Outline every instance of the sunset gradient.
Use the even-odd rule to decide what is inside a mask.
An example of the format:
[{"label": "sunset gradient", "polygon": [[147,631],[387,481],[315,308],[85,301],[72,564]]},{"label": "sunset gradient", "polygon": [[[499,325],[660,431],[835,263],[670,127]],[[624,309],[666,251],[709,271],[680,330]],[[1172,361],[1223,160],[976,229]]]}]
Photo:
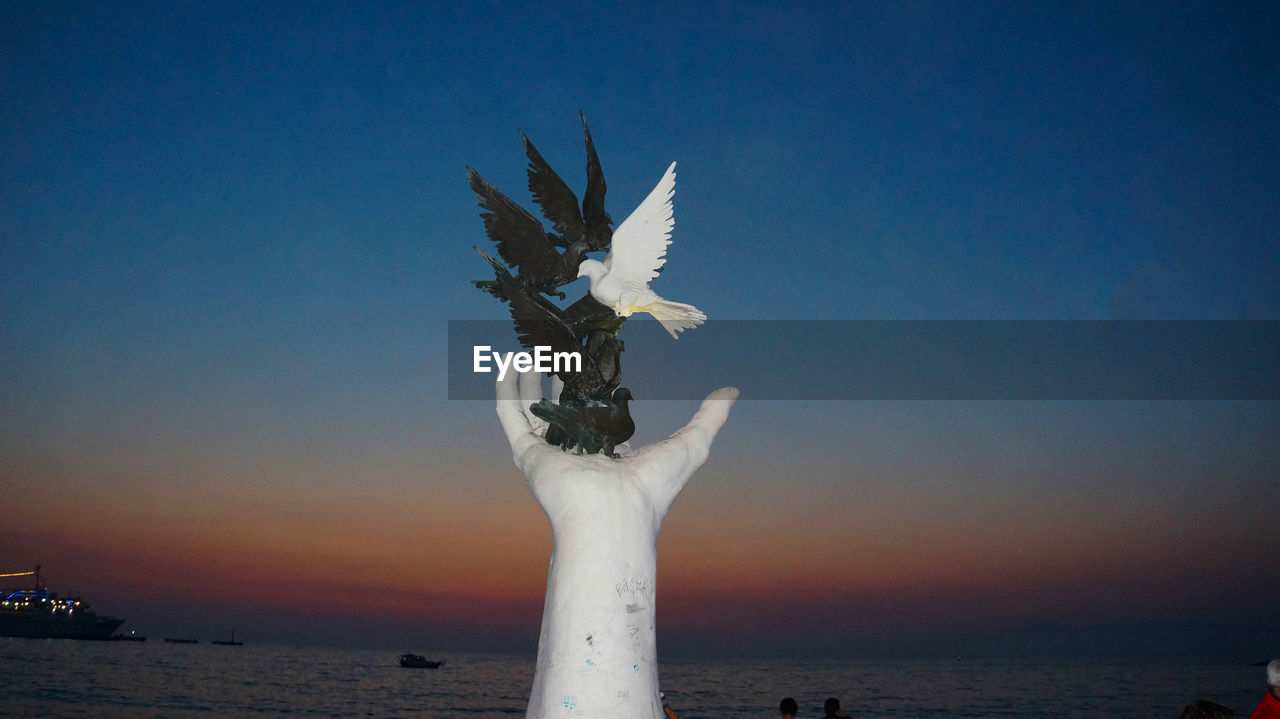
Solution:
[{"label": "sunset gradient", "polygon": [[[12,4],[0,29],[0,573],[42,566],[47,583],[152,636],[229,634],[249,641],[529,653],[535,648],[552,533],[513,463],[490,401],[446,399],[445,344],[449,319],[505,319],[505,309],[470,285],[487,270],[471,248],[488,244],[463,169],[470,165],[527,207],[520,128],[576,190],[583,186],[579,108],[588,116],[609,184],[609,212],[621,221],[671,160],[680,162],[673,245],[655,291],[693,303],[714,319],[1280,320],[1280,7],[1273,3],[1087,6],[990,3],[663,5],[658,13],[454,4],[131,4],[127,6]],[[1043,652],[1217,654],[1252,660],[1280,652],[1280,441],[1277,401],[762,401],[742,382],[742,397],[703,467],[673,506],[658,542],[658,644],[660,653],[936,655]],[[634,386],[638,444],[659,440],[688,421],[696,401],[650,401]],[[715,387],[741,383],[729,365]]]}]

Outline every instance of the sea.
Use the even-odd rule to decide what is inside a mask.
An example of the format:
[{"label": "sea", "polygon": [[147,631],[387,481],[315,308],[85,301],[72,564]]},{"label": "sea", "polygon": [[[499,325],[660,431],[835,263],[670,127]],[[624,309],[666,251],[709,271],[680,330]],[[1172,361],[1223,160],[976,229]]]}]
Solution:
[{"label": "sea", "polygon": [[[108,642],[0,638],[0,717],[47,717],[204,719],[274,717],[456,717],[468,719],[508,719],[523,715],[533,671],[533,657],[452,653],[426,654],[427,658],[447,661],[440,669],[401,669],[396,652],[275,646]],[[665,697],[681,719],[774,718],[782,696],[797,698],[801,717],[821,717],[821,705],[828,696],[838,697],[850,717],[1011,717],[1044,718],[1154,717],[1177,719],[1183,706],[1197,699],[1215,700],[1247,718],[1265,690],[1265,669],[1247,664],[1154,661],[984,660],[961,658],[920,661],[841,661],[734,659],[663,660],[659,673]]]}]

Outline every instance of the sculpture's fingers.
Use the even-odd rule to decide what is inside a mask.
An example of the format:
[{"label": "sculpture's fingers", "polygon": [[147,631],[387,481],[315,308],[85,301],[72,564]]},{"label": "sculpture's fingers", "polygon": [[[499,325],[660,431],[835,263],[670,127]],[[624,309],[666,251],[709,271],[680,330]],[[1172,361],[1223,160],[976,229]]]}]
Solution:
[{"label": "sculpture's fingers", "polygon": [[529,371],[520,374],[519,381],[519,386],[521,406],[532,431],[535,435],[545,436],[548,423],[532,413],[530,406],[542,400],[542,373],[534,371]]},{"label": "sculpture's fingers", "polygon": [[538,440],[533,434],[520,396],[516,378],[510,372],[496,382],[497,413],[514,455],[519,456],[525,449],[529,440]]},{"label": "sculpture's fingers", "polygon": [[518,383],[520,396],[522,403],[526,408],[542,399],[542,374],[532,370],[527,372],[519,373],[519,378]]}]

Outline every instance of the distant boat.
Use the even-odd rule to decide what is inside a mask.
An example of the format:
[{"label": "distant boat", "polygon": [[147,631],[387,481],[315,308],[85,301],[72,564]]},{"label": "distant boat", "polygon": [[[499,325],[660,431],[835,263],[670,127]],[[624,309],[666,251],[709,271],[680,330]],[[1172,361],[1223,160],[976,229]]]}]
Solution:
[{"label": "distant boat", "polygon": [[164,642],[168,643],[187,644],[198,644],[200,640],[192,638],[164,638]]},{"label": "distant boat", "polygon": [[244,642],[236,641],[235,638],[234,629],[231,634],[231,640],[213,640],[209,643],[216,645],[231,646],[242,646]]},{"label": "distant boat", "polygon": [[63,599],[43,586],[40,577],[40,565],[32,571],[0,574],[0,577],[17,577],[34,575],[34,587],[30,589],[0,590],[0,637],[59,638],[82,639],[107,639],[125,620],[100,616],[89,610],[88,604],[77,598]]},{"label": "distant boat", "polygon": [[128,634],[116,634],[108,637],[109,640],[116,641],[125,641],[144,642],[148,639],[144,636],[138,635],[136,631],[132,631]]},{"label": "distant boat", "polygon": [[433,661],[425,659],[422,655],[412,654],[404,654],[399,657],[399,663],[402,668],[423,668],[434,669],[444,665],[446,661]]}]

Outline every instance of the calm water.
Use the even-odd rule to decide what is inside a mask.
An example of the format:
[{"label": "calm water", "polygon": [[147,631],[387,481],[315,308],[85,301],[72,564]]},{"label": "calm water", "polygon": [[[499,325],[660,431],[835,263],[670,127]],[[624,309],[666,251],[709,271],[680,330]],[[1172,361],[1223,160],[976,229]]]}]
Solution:
[{"label": "calm water", "polygon": [[[448,662],[439,670],[400,669],[394,652],[249,646],[177,645],[159,641],[107,643],[0,638],[0,717],[135,717],[198,718],[295,716],[338,717],[459,717],[487,719],[521,717],[532,673],[532,657],[431,654]],[[664,661],[660,672],[665,693],[683,719],[742,717],[773,718],[781,696],[794,695],[801,704],[801,717],[818,717],[825,697],[840,696],[851,717],[1177,717],[1182,705],[1196,698],[1214,699],[1246,717],[1260,698],[1266,671],[1257,667],[1220,665],[1005,661],[771,662],[738,660],[714,662]]]}]

